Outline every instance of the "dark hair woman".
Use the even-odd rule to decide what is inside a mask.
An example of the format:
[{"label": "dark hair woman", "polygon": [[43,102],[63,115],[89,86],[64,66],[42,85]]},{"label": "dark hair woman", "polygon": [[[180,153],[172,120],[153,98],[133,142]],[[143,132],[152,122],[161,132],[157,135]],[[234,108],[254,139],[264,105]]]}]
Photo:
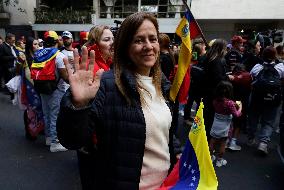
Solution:
[{"label": "dark hair woman", "polygon": [[26,41],[25,52],[27,62],[29,66],[30,67],[32,63],[34,54],[35,51],[39,49],[39,44],[38,40],[32,37],[28,37]]},{"label": "dark hair woman", "polygon": [[226,62],[225,57],[227,49],[227,43],[225,40],[221,39],[216,39],[208,51],[207,50],[205,61],[205,83],[204,81],[205,86],[204,89],[205,93],[204,98],[204,117],[206,129],[207,137],[210,138],[210,134],[209,133],[213,122],[214,116],[214,109],[213,105],[214,93],[216,87],[220,81],[229,80],[228,76],[226,74]]},{"label": "dark hair woman", "polygon": [[25,52],[25,57],[22,65],[21,76],[22,74],[21,91],[21,103],[25,109],[24,114],[25,135],[27,139],[31,140],[35,140],[39,132],[41,132],[44,128],[44,123],[41,105],[41,101],[39,96],[35,91],[33,88],[33,82],[30,76],[30,67],[33,61],[33,57],[35,52],[39,49],[39,45],[38,40],[32,37],[28,37],[26,41]]},{"label": "dark hair woman", "polygon": [[248,40],[245,45],[245,49],[243,59],[243,64],[245,67],[246,71],[250,72],[253,67],[257,64],[259,63],[263,63],[263,61],[260,57],[261,47],[262,49],[260,42],[256,40]]}]

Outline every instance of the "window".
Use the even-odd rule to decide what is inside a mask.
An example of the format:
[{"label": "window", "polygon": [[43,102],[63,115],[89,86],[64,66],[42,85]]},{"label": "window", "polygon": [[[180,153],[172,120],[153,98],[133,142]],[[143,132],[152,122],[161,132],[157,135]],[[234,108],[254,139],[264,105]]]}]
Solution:
[{"label": "window", "polygon": [[[184,12],[184,9],[182,0],[100,0],[99,3],[100,18],[124,18],[128,16],[133,13],[140,11],[150,12],[156,15],[156,17],[161,18],[179,18],[181,17],[181,13]],[[140,10],[138,10],[138,9],[139,1],[141,5]]]},{"label": "window", "polygon": [[133,13],[138,12],[138,0],[100,0],[100,18],[124,18]]}]

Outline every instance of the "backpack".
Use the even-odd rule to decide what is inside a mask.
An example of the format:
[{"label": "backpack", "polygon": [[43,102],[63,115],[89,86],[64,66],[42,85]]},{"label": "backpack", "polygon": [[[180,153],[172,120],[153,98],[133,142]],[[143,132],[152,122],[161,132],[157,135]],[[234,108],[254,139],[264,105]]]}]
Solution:
[{"label": "backpack", "polygon": [[256,78],[252,83],[252,101],[254,101],[260,104],[273,105],[278,105],[281,103],[282,93],[281,84],[281,80],[280,76],[278,72],[275,68],[275,64],[263,64],[263,68],[256,77]]},{"label": "backpack", "polygon": [[57,87],[58,81],[56,75],[56,62],[55,64],[56,57],[59,52],[60,51],[56,48],[44,48],[46,49],[42,49],[35,52],[34,59],[31,66],[31,78],[32,80],[33,78],[35,91],[40,94],[52,94]]}]

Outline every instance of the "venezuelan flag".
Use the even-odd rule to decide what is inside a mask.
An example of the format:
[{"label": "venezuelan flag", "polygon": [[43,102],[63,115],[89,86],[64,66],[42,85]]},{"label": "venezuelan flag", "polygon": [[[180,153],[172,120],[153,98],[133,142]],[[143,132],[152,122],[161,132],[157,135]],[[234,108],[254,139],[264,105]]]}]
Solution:
[{"label": "venezuelan flag", "polygon": [[189,12],[186,12],[185,16],[183,17],[178,26],[176,30],[176,34],[181,37],[182,42],[179,55],[178,64],[178,69],[173,82],[172,86],[170,90],[170,99],[174,102],[176,98],[183,81],[188,69],[190,65],[192,54],[191,40],[190,33],[190,17]]},{"label": "venezuelan flag", "polygon": [[218,183],[214,168],[211,159],[209,151],[205,129],[203,114],[203,109],[204,107],[203,102],[201,102],[189,134],[189,138],[185,146],[185,148],[180,159],[177,163],[172,171],[161,186],[160,190],[181,190],[185,189],[194,190],[216,190],[218,186]]}]

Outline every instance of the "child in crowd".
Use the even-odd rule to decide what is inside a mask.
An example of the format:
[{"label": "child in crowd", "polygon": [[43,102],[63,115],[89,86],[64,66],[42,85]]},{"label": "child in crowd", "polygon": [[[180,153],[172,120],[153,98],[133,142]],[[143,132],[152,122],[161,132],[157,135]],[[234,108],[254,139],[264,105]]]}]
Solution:
[{"label": "child in crowd", "polygon": [[213,124],[210,133],[212,137],[210,140],[209,146],[211,154],[212,161],[215,161],[216,157],[213,153],[217,153],[217,157],[216,166],[220,167],[227,164],[227,161],[222,157],[225,151],[226,139],[227,141],[229,131],[233,116],[238,118],[241,114],[242,106],[241,102],[235,102],[232,100],[233,96],[233,87],[231,83],[227,81],[222,81],[217,85],[216,90],[215,98],[213,104],[215,110],[215,114]]},{"label": "child in crowd", "polygon": [[242,116],[233,118],[233,126],[232,135],[228,140],[228,145],[227,143],[229,149],[235,151],[240,151],[242,147],[237,144],[237,140],[240,134],[240,129],[244,130],[246,129],[247,119],[247,107],[249,100],[249,96],[251,91],[251,87],[252,77],[248,71],[247,72],[244,64],[237,63],[239,64],[236,64],[234,68],[233,67],[232,75],[229,75],[229,78],[233,86],[234,92],[234,100],[237,100],[242,102]]}]

